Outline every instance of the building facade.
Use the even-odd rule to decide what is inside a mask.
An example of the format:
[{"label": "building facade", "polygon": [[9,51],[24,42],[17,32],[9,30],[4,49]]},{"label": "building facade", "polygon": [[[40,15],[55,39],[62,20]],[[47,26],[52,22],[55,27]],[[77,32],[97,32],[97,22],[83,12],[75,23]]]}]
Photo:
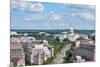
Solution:
[{"label": "building facade", "polygon": [[10,56],[11,66],[15,67],[24,66],[25,66],[25,56],[24,51],[22,47],[22,45],[19,40],[18,38],[11,38],[10,43]]}]

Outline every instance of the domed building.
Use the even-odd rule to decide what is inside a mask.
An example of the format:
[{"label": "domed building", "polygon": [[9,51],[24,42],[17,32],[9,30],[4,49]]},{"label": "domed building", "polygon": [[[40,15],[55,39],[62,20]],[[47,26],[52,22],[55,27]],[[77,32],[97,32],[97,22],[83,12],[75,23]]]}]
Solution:
[{"label": "domed building", "polygon": [[56,40],[57,36],[60,40],[60,42],[64,42],[62,41],[67,38],[68,39],[71,41],[76,41],[77,39],[78,37],[79,39],[79,35],[76,33],[74,33],[74,30],[72,26],[70,24],[70,28],[68,32],[67,31],[63,32],[60,34],[56,34],[54,37]]},{"label": "domed building", "polygon": [[70,29],[68,33],[68,39],[71,41],[76,41],[77,38],[79,38],[79,35],[75,33],[74,34],[74,30],[72,26],[70,24]]}]

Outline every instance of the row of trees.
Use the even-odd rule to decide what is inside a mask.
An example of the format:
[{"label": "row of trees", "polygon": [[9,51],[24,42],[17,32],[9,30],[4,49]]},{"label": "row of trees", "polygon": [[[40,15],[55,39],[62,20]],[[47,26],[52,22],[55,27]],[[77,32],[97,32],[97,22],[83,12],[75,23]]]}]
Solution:
[{"label": "row of trees", "polygon": [[75,42],[71,42],[70,40],[71,45],[70,49],[67,51],[66,52],[66,56],[64,58],[64,63],[69,63],[73,62],[73,61],[75,58],[75,51],[74,50],[76,46],[75,47]]}]

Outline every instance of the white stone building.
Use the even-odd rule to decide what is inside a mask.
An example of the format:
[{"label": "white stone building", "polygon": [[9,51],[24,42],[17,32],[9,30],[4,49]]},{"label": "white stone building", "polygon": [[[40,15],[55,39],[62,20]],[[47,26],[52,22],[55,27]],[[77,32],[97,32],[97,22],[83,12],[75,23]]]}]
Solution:
[{"label": "white stone building", "polygon": [[11,66],[13,67],[17,66],[15,67],[24,66],[25,66],[25,55],[23,50],[22,45],[20,42],[19,38],[11,38],[10,43],[10,56]]},{"label": "white stone building", "polygon": [[70,26],[70,31],[68,33],[68,39],[71,41],[76,41],[77,38],[79,38],[79,35],[75,33],[74,34],[74,30],[72,26]]},{"label": "white stone building", "polygon": [[37,34],[41,35],[50,36],[51,34],[44,32],[40,32]]},{"label": "white stone building", "polygon": [[46,61],[47,59],[48,58],[52,56],[53,56],[54,52],[54,51],[53,47],[49,44],[47,40],[36,40],[28,41],[26,37],[22,42],[23,45],[25,49],[28,49],[26,50],[28,51],[24,52],[29,54],[31,64],[43,64],[43,61]]}]

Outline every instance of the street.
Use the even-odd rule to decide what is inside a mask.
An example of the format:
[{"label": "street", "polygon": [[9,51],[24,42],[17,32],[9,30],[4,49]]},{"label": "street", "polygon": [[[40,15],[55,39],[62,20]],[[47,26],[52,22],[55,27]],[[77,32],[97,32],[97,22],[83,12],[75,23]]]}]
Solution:
[{"label": "street", "polygon": [[62,48],[61,52],[57,54],[55,59],[53,61],[54,64],[60,64],[64,62],[64,58],[62,58],[66,56],[65,55],[66,51],[70,49],[70,45],[69,44],[67,45],[63,48]]}]

